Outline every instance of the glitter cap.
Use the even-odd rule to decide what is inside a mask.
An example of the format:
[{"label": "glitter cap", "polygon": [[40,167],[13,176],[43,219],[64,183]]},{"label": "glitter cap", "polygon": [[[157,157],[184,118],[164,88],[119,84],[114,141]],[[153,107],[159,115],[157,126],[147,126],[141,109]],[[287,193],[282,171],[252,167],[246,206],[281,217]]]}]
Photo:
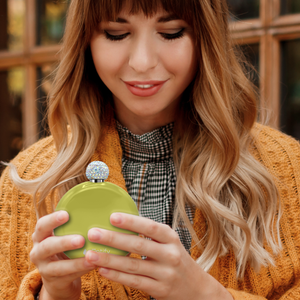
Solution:
[{"label": "glitter cap", "polygon": [[109,173],[109,169],[107,165],[103,162],[99,161],[92,161],[88,166],[86,170],[86,175],[89,180],[93,182],[102,182],[108,178]]}]

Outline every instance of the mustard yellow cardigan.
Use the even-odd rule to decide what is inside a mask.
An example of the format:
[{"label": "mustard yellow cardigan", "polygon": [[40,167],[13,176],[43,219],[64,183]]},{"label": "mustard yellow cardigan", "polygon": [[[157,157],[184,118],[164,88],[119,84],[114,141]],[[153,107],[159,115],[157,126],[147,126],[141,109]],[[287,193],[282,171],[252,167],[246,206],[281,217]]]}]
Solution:
[{"label": "mustard yellow cardigan", "polygon": [[[262,267],[258,274],[248,265],[243,280],[236,280],[236,258],[231,250],[226,256],[218,258],[209,273],[217,279],[222,285],[226,287],[236,300],[259,300],[268,299],[293,300],[300,299],[300,145],[294,139],[268,127],[257,124],[253,130],[256,137],[253,153],[254,157],[269,169],[280,180],[278,187],[282,202],[283,214],[281,221],[280,232],[283,245],[283,249],[279,256],[275,257],[276,266]],[[13,185],[9,177],[8,168],[3,172],[0,182],[0,299],[12,299],[33,300],[35,295],[40,289],[42,284],[41,277],[36,268],[30,261],[29,254],[33,245],[31,236],[35,229],[36,219],[34,207],[31,196],[20,191]],[[19,175],[23,178],[29,180],[40,176],[49,168],[55,157],[56,153],[52,137],[48,137],[39,141],[29,148],[18,155],[12,162],[17,166]],[[82,290],[81,299],[149,299],[148,295],[141,291],[136,290],[108,280],[100,276],[96,269],[82,277]],[[92,159],[105,161],[111,170],[108,180],[126,189],[125,182],[122,173],[122,152],[114,121],[110,121],[110,125],[105,128],[103,136]],[[201,240],[206,231],[206,220],[199,210],[195,210],[194,227],[197,234]],[[191,254],[194,260],[202,254],[195,246]]]}]

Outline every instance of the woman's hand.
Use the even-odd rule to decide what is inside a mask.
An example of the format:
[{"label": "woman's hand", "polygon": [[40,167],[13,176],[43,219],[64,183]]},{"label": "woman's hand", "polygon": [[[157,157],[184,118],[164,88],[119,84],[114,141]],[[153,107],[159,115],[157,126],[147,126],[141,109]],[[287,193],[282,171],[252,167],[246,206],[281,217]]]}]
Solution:
[{"label": "woman's hand", "polygon": [[53,229],[65,223],[69,220],[69,216],[67,212],[63,211],[59,211],[45,216],[38,220],[35,231],[32,236],[34,245],[30,255],[30,259],[37,267],[42,277],[43,285],[43,295],[41,299],[79,299],[81,294],[81,276],[87,273],[95,268],[95,265],[87,262],[85,258],[70,259],[62,252],[64,251],[71,250],[83,247],[85,242],[84,237],[77,235],[70,235],[59,237],[53,235]]},{"label": "woman's hand", "polygon": [[156,299],[170,299],[174,300],[179,299],[191,299],[212,300],[216,299],[229,300],[233,299],[229,292],[217,281],[212,277],[201,269],[197,264],[190,256],[182,245],[176,232],[166,225],[155,222],[149,219],[122,213],[113,213],[110,219],[111,224],[117,227],[137,232],[153,239],[152,241],[133,235],[129,235],[102,229],[94,228],[90,230],[88,236],[90,241],[102,244],[142,255],[147,256],[146,260],[90,251],[85,255],[88,261],[100,267],[99,271],[101,275],[109,279],[120,283],[143,291],[149,294]]}]

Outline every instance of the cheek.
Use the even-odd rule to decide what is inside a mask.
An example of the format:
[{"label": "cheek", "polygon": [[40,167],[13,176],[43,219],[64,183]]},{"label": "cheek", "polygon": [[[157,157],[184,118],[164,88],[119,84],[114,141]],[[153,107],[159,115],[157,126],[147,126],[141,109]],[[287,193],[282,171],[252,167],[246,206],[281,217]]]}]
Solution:
[{"label": "cheek", "polygon": [[189,40],[184,43],[179,43],[175,46],[171,46],[162,53],[165,67],[169,72],[173,74],[178,78],[184,78],[189,81],[194,77],[197,67],[197,61],[194,46]]},{"label": "cheek", "polygon": [[122,67],[123,63],[123,58],[121,54],[122,52],[120,48],[116,47],[110,47],[104,43],[99,41],[97,42],[91,43],[91,51],[95,67],[99,76],[104,82],[108,80],[113,76],[117,75]]}]

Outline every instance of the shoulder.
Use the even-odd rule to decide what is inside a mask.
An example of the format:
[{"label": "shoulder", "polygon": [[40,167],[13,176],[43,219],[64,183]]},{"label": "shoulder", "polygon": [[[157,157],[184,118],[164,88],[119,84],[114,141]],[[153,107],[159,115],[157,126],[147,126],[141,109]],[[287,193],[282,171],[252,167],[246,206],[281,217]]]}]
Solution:
[{"label": "shoulder", "polygon": [[292,163],[299,168],[300,160],[300,143],[296,139],[268,126],[263,125],[256,123],[252,130],[253,142],[254,140],[253,147],[254,147],[253,151],[256,156],[258,155],[262,160],[263,158],[266,164],[268,162],[274,164],[288,164]]},{"label": "shoulder", "polygon": [[50,136],[40,140],[19,153],[11,162],[17,169],[20,177],[28,180],[36,178],[40,176],[48,170],[54,161],[57,154],[53,138],[54,137]]},{"label": "shoulder", "polygon": [[283,146],[287,146],[289,145],[293,147],[296,146],[296,148],[299,148],[299,141],[298,141],[294,138],[278,130],[268,126],[260,124],[261,123],[255,123],[255,124],[252,131],[254,138],[258,138],[258,140],[264,143],[264,141],[269,143],[270,145],[274,144],[280,144]]},{"label": "shoulder", "polygon": [[299,204],[300,190],[300,143],[295,139],[275,129],[257,123],[253,129],[253,143],[251,151],[255,158],[265,166],[272,175],[279,190],[282,200],[286,199],[290,204],[294,198],[295,205],[297,202],[297,210],[300,210]]}]

